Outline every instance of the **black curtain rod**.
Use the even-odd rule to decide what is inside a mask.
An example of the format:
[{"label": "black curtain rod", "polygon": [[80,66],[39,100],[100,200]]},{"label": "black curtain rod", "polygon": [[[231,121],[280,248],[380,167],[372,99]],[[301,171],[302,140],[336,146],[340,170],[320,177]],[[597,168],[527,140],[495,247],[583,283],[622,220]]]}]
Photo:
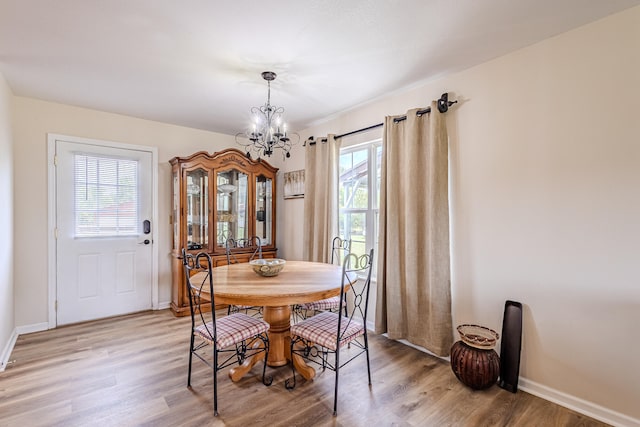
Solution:
[{"label": "black curtain rod", "polygon": [[[335,139],[337,139],[359,133],[363,132],[380,127],[384,125],[384,123],[379,123],[368,127],[356,130],[342,134],[335,136]],[[406,116],[403,118],[406,119]]]},{"label": "black curtain rod", "polygon": [[[447,112],[450,106],[458,102],[459,101],[448,101],[448,93],[443,93],[437,103],[438,112],[443,113]],[[335,139],[337,139],[359,133],[363,132],[383,126],[385,123],[379,123],[374,125],[335,136]],[[417,111],[416,115],[419,116],[430,113],[431,111],[431,107],[427,107],[427,108]],[[401,116],[394,119],[394,123],[398,123],[407,119],[407,115]],[[317,142],[313,139],[313,135],[305,141],[304,145],[308,144],[313,145]],[[328,140],[325,138],[321,138],[320,141],[325,142]]]}]

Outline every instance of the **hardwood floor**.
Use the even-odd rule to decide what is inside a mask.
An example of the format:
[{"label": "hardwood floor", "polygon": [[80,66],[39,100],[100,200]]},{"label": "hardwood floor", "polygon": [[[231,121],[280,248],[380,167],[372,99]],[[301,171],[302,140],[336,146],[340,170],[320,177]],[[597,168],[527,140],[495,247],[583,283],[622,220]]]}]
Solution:
[{"label": "hardwood floor", "polygon": [[292,375],[289,367],[267,369],[275,379],[269,388],[260,383],[261,363],[239,382],[232,383],[224,370],[219,377],[219,417],[213,418],[211,372],[207,366],[195,359],[191,390],[186,387],[189,317],[176,318],[167,310],[136,314],[64,327],[53,330],[20,336],[11,357],[14,361],[0,376],[0,426],[330,426],[605,426],[599,422],[521,391],[513,394],[494,386],[484,391],[474,391],[461,384],[455,377],[448,363],[381,336],[371,335],[372,386],[367,385],[365,357],[358,358],[341,371],[338,417],[332,415],[334,376],[332,371],[319,372],[315,380],[308,382],[298,376],[298,386],[293,391],[285,390],[284,380]]}]

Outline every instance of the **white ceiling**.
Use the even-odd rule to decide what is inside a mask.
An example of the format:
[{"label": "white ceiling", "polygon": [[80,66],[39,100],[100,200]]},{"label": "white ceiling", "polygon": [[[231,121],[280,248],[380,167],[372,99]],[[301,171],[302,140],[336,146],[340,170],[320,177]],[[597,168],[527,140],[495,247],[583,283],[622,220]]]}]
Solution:
[{"label": "white ceiling", "polygon": [[298,130],[372,99],[453,72],[461,70],[638,4],[640,0],[295,0],[250,1],[244,0],[0,0],[0,69],[14,94],[235,135],[249,123],[249,107],[264,104],[268,87],[260,74],[267,69],[279,74],[272,86],[272,104],[285,107],[290,129]]}]

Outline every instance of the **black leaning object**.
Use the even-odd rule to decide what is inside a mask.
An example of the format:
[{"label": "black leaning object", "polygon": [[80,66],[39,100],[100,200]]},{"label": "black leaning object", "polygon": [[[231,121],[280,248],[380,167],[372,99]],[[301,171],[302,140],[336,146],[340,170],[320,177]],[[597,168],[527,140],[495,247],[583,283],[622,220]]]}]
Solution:
[{"label": "black leaning object", "polygon": [[519,372],[521,349],[522,323],[522,304],[518,302],[506,300],[505,305],[502,329],[502,337],[500,355],[500,372],[498,386],[513,393],[517,391]]}]

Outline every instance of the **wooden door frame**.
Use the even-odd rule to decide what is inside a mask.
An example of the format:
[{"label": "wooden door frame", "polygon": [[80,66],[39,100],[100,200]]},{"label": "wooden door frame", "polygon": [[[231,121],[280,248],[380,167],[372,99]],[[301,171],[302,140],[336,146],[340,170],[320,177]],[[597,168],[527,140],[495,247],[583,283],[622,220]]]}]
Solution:
[{"label": "wooden door frame", "polygon": [[57,223],[56,202],[57,198],[56,189],[56,168],[55,163],[56,141],[60,140],[69,142],[94,145],[111,148],[143,151],[151,153],[152,202],[152,230],[151,237],[153,242],[152,249],[151,289],[152,297],[152,310],[159,309],[158,257],[158,232],[159,228],[158,215],[158,148],[155,147],[122,143],[106,140],[101,140],[49,133],[47,139],[48,199],[47,213],[48,217],[48,236],[47,240],[48,256],[47,262],[48,268],[48,329],[56,328],[57,324],[56,308],[57,286],[57,258],[56,229]]}]

